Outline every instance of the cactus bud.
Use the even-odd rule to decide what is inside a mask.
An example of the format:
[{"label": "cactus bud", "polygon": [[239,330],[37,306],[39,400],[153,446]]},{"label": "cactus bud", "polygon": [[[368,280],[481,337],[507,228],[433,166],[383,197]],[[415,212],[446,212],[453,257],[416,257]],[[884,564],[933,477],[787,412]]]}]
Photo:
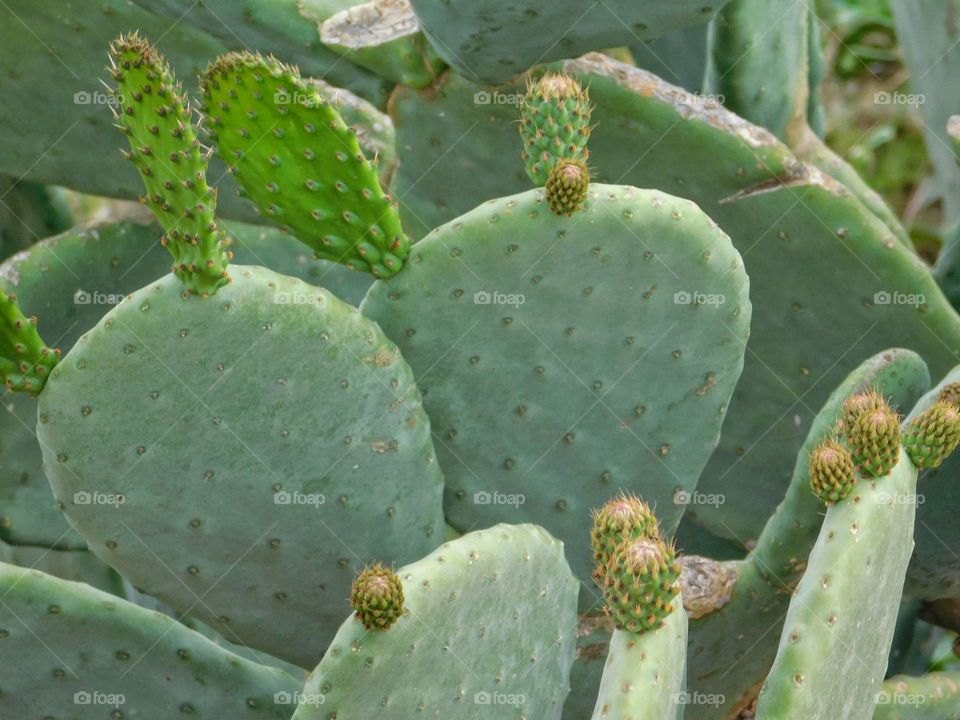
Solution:
[{"label": "cactus bud", "polygon": [[941,389],[938,395],[938,400],[947,402],[953,405],[960,407],[960,383],[949,383]]},{"label": "cactus bud", "polygon": [[377,563],[363,570],[354,581],[351,592],[350,601],[356,617],[367,629],[388,630],[403,613],[403,604],[404,598],[402,584],[398,575],[392,570]]},{"label": "cactus bud", "polygon": [[605,570],[607,581],[603,589],[606,612],[621,629],[638,634],[659,628],[674,608],[672,602],[679,592],[680,565],[676,562],[675,550],[658,538],[639,538],[622,543],[610,559]]},{"label": "cactus bud", "polygon": [[883,407],[869,410],[861,414],[848,433],[848,441],[851,447],[854,460],[860,470],[877,477],[887,475],[897,463],[899,455],[900,428],[898,415],[884,403]]},{"label": "cactus bud", "polygon": [[855,466],[850,452],[836,440],[828,439],[823,442],[812,451],[809,458],[809,476],[812,491],[825,503],[832,504],[844,499],[852,490],[856,482]]},{"label": "cactus bud", "polygon": [[948,400],[939,400],[924,411],[910,422],[905,431],[904,440],[904,447],[915,466],[919,469],[936,468],[956,449],[960,439],[960,408]]},{"label": "cactus bud", "polygon": [[520,132],[524,147],[522,155],[528,174],[535,184],[542,186],[547,183],[551,169],[561,159],[577,160],[584,163],[590,158],[586,145],[591,132],[590,121],[592,110],[587,92],[582,89],[576,80],[564,74],[547,73],[534,83],[530,83],[521,110]]},{"label": "cactus bud", "polygon": [[590,172],[584,163],[578,160],[559,160],[550,171],[546,187],[546,198],[551,210],[557,215],[570,216],[581,209],[585,202],[589,190]]},{"label": "cactus bud", "polygon": [[600,584],[605,567],[618,547],[628,540],[643,538],[656,539],[660,536],[658,523],[656,518],[645,502],[635,496],[624,493],[606,503],[602,508],[593,511],[593,525],[591,540],[596,566],[593,578]]},{"label": "cactus bud", "polygon": [[875,390],[871,390],[856,394],[846,398],[842,406],[840,419],[838,425],[838,431],[848,438],[850,432],[861,415],[865,412],[882,408],[886,406],[886,402],[881,394]]}]

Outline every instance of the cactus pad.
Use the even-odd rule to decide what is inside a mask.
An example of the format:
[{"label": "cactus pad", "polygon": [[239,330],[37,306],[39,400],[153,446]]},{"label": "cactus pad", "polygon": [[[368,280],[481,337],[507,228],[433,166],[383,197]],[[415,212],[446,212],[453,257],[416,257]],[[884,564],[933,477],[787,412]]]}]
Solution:
[{"label": "cactus pad", "polygon": [[622,630],[616,630],[612,636],[592,720],[682,720],[685,700],[687,631],[688,627],[687,615],[678,599],[676,609],[667,616],[663,627],[639,636]]},{"label": "cactus pad", "polygon": [[355,131],[348,127],[330,101],[291,69],[275,60],[247,53],[230,53],[206,69],[202,82],[208,124],[219,155],[229,166],[247,194],[269,218],[294,234],[320,257],[386,278],[399,271],[410,248],[390,199],[384,195],[375,168],[361,151]]},{"label": "cactus pad", "polygon": [[294,717],[298,720],[408,720],[414,716],[462,720],[524,716],[541,720],[560,720],[576,645],[578,586],[565,560],[562,545],[537,526],[526,525],[498,525],[448,542],[423,559],[397,571],[405,588],[405,613],[388,632],[369,632],[352,616],[342,625],[325,656],[306,682],[304,697],[324,696],[322,705],[302,701]]},{"label": "cactus pad", "polygon": [[917,498],[916,491],[917,470],[904,454],[891,473],[879,479],[861,475],[854,494],[829,508],[803,576],[791,600],[780,641],[780,650],[761,693],[756,716],[758,720],[833,717],[849,720],[870,720],[887,664],[907,566],[910,558]]},{"label": "cactus pad", "polygon": [[548,3],[537,0],[518,0],[508,3],[497,0],[471,0],[467,2],[452,2],[448,0],[411,0],[412,6],[439,55],[468,79],[491,83],[501,82],[521,73],[536,64],[589,51],[615,47],[652,39],[679,28],[708,22],[725,0],[707,5],[701,0],[609,0],[585,6],[578,0],[558,0]]},{"label": "cactus pad", "polygon": [[233,642],[238,640],[305,667],[317,660],[349,606],[346,601],[354,572],[373,559],[402,562],[431,550],[442,540],[441,477],[432,449],[429,426],[410,372],[396,349],[370,321],[323,290],[261,268],[233,266],[234,281],[209,301],[182,298],[172,275],[130,295],[75,345],[41,398],[39,432],[47,475],[68,518],[94,551],[135,586],[180,611],[189,611]]},{"label": "cactus pad", "polygon": [[[411,8],[408,0],[371,0],[361,4],[354,4],[320,22],[320,38],[324,46],[387,79],[416,88],[426,88],[445,65],[422,34],[418,21]],[[301,3],[299,9],[306,15],[311,9],[309,3]]]},{"label": "cactus pad", "polygon": [[[704,703],[687,705],[685,720],[713,720],[719,715],[725,716],[753,700],[777,653],[780,629],[791,599],[784,586],[793,587],[803,574],[807,558],[816,542],[823,521],[823,505],[809,489],[809,454],[825,439],[831,437],[846,398],[873,388],[889,398],[892,406],[909,409],[930,386],[929,372],[922,358],[910,351],[893,348],[867,359],[836,387],[813,421],[807,437],[796,458],[790,485],[783,501],[767,524],[754,549],[745,561],[723,563],[725,574],[735,574],[736,580],[732,594],[720,612],[709,612],[690,625],[689,682],[691,690],[720,699],[718,707]],[[736,659],[736,673],[728,673],[732,657]],[[684,599],[691,595],[684,586]]]},{"label": "cactus pad", "polygon": [[41,391],[51,371],[60,360],[60,350],[48,348],[42,340],[36,328],[37,320],[35,316],[28,317],[23,314],[14,294],[6,295],[0,293],[0,383],[10,390],[24,392],[35,395]]},{"label": "cactus pad", "polygon": [[136,34],[119,37],[111,47],[111,74],[117,85],[114,95],[119,104],[115,114],[118,126],[129,140],[130,152],[124,155],[135,164],[147,190],[144,200],[164,227],[165,233],[161,241],[174,257],[174,272],[191,292],[207,296],[229,282],[227,267],[229,259],[214,219],[216,192],[206,183],[207,153],[197,138],[190,105],[186,95],[176,82],[166,61],[150,44]]},{"label": "cactus pad", "polygon": [[536,521],[567,543],[568,558],[580,579],[590,584],[593,557],[583,538],[589,537],[589,511],[621,490],[638,492],[656,508],[663,527],[672,528],[686,506],[675,499],[694,490],[701,467],[713,449],[729,396],[739,374],[750,315],[746,276],[726,237],[696,206],[656,191],[594,184],[586,208],[570,220],[548,210],[541,190],[488,202],[419,241],[403,274],[374,284],[361,309],[395,339],[416,373],[437,439],[439,457],[447,479],[445,506],[448,523],[459,529],[511,520]]},{"label": "cactus pad", "polygon": [[166,616],[79,583],[68,582],[40,572],[0,563],[0,661],[4,668],[3,692],[0,696],[0,714],[6,718],[69,718],[73,720],[98,720],[102,718],[165,718],[197,716],[214,720],[254,719],[287,720],[294,709],[291,698],[300,690],[300,682],[286,672],[240,658]]}]

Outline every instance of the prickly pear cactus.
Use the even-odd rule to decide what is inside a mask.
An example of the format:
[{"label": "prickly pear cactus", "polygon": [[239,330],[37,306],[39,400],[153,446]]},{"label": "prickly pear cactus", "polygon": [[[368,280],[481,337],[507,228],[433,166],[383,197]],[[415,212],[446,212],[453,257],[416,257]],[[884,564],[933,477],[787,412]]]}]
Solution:
[{"label": "prickly pear cactus", "polygon": [[559,719],[568,688],[568,677],[576,645],[576,611],[578,586],[564,558],[563,545],[540,528],[530,525],[499,525],[473,532],[440,547],[423,559],[396,571],[404,591],[404,613],[389,630],[367,630],[359,619],[349,618],[341,627],[324,658],[309,677],[295,716],[296,720],[365,720],[372,718],[403,720],[419,715],[468,720],[487,716]]}]

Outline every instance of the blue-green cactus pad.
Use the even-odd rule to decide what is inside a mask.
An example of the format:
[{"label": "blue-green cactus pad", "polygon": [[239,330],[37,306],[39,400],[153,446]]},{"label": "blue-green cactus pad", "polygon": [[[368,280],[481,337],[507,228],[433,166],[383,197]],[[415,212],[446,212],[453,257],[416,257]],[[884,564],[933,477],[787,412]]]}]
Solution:
[{"label": "blue-green cactus pad", "polygon": [[404,586],[405,614],[387,631],[368,631],[352,616],[341,627],[324,658],[308,679],[295,718],[299,720],[409,720],[420,717],[453,720],[514,719],[559,720],[567,688],[576,645],[578,585],[564,559],[563,545],[539,527],[528,525],[499,525],[447,543],[428,556],[397,571]]},{"label": "blue-green cactus pad", "polygon": [[726,1],[706,2],[702,0],[611,0],[583,4],[580,0],[516,0],[506,3],[501,0],[410,0],[422,27],[437,53],[450,65],[472,80],[493,83],[500,82],[525,71],[535,64],[605,48],[616,47],[654,38],[685,26],[706,23]]},{"label": "blue-green cactus pad", "polygon": [[781,720],[785,718],[843,718],[847,720],[870,720],[885,672],[907,567],[910,558],[917,501],[917,470],[902,449],[899,462],[890,474],[876,479],[860,473],[854,493],[828,508],[820,534],[808,560],[805,572],[793,594],[784,624],[777,656],[761,691],[756,713],[757,720]]},{"label": "blue-green cactus pad", "polygon": [[139,589],[182,612],[189,612],[234,642],[241,641],[307,668],[316,662],[346,611],[353,571],[372,559],[405,562],[431,551],[442,539],[441,476],[432,447],[430,431],[410,369],[376,325],[326,291],[259,267],[231,266],[233,281],[209,300],[183,299],[178,281],[170,275],[130,295],[75,345],[41,395],[39,432],[47,475],[68,518],[94,551]]},{"label": "blue-green cactus pad", "polygon": [[435,231],[416,245],[406,270],[389,280],[375,283],[362,307],[399,345],[415,372],[438,442],[438,454],[447,479],[445,506],[448,522],[460,531],[504,521],[536,521],[565,542],[573,571],[588,584],[593,563],[589,548],[590,508],[600,505],[622,489],[640,493],[656,510],[664,528],[673,528],[686,506],[674,499],[693,490],[716,441],[729,398],[741,370],[751,310],[742,262],[726,236],[694,204],[661,193],[622,186],[593,185],[586,208],[569,219],[551,214],[539,189],[489,202]]},{"label": "blue-green cactus pad", "polygon": [[0,563],[0,664],[3,668],[0,717],[20,720],[39,719],[76,720],[194,718],[209,720],[285,720],[292,715],[300,681],[283,671],[240,658],[165,615],[145,609],[81,583],[68,582],[38,571]]},{"label": "blue-green cactus pad", "polygon": [[[124,222],[73,230],[40,243],[0,264],[0,292],[14,293],[24,314],[37,316],[39,332],[46,341],[66,354],[80,335],[95,325],[123,296],[170,272],[170,258],[158,242],[163,230],[159,226]],[[66,549],[80,549],[87,545],[69,526],[58,507],[41,468],[41,453],[35,434],[37,401],[20,393],[3,394],[0,410],[0,539],[14,544]],[[315,260],[301,243],[275,229],[230,222],[231,249],[238,263],[262,265],[326,288],[338,297],[357,306],[371,283],[370,277],[322,260]]]}]

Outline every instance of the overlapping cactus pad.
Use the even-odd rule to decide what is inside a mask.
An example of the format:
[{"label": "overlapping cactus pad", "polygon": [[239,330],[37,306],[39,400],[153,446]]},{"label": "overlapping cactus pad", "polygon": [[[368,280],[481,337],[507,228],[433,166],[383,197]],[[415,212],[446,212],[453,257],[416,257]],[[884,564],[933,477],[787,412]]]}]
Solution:
[{"label": "overlapping cactus pad", "polygon": [[[211,299],[182,298],[178,280],[171,275],[130,295],[77,343],[47,387],[40,404],[39,434],[47,474],[61,507],[92,550],[142,590],[183,611],[206,621],[221,633],[305,666],[317,660],[344,614],[354,569],[373,559],[403,562],[422,556],[442,542],[441,474],[433,452],[429,425],[408,367],[377,326],[325,291],[257,267],[234,266],[234,281]],[[118,391],[130,401],[117,404]]]},{"label": "overlapping cactus pad", "polygon": [[95,720],[102,718],[200,717],[227,720],[245,717],[284,720],[291,717],[302,681],[283,671],[240,658],[165,615],[145,609],[85,585],[61,580],[37,571],[0,563],[0,660],[4,668],[0,713],[9,718],[50,717]]},{"label": "overlapping cactus pad", "polygon": [[533,521],[564,540],[575,573],[589,583],[592,558],[582,540],[589,534],[589,510],[622,489],[640,491],[657,508],[664,528],[674,527],[715,443],[731,392],[740,372],[751,311],[741,259],[722,232],[694,204],[657,192],[619,186],[593,185],[586,208],[569,219],[552,214],[539,190],[489,202],[429,235],[416,246],[406,269],[391,280],[375,283],[361,309],[395,339],[413,368],[437,437],[437,449],[447,479],[445,506],[448,522],[464,531],[479,523]]},{"label": "overlapping cactus pad", "polygon": [[564,558],[563,545],[539,528],[528,525],[496,525],[445,544],[420,561],[397,570],[404,589],[404,615],[387,631],[368,630],[354,617],[344,622],[324,658],[308,679],[295,718],[299,720],[369,720],[406,720],[417,716],[469,720],[486,717],[522,717],[559,720],[568,688],[568,677],[576,645],[576,611],[578,586]]},{"label": "overlapping cactus pad", "polygon": [[726,0],[711,3],[698,0],[612,0],[584,5],[573,0],[558,0],[548,3],[526,0],[505,3],[495,0],[410,0],[424,31],[441,57],[471,80],[494,83],[503,81],[527,70],[533,65],[590,51],[648,40],[685,26],[706,23]]},{"label": "overlapping cactus pad", "polygon": [[811,553],[806,571],[796,590],[785,621],[779,652],[761,693],[756,716],[762,720],[798,717],[840,717],[852,720],[868,720],[873,717],[873,705],[885,671],[911,545],[917,503],[916,488],[917,470],[904,453],[896,467],[885,477],[861,476],[855,493],[829,509],[816,544]]},{"label": "overlapping cactus pad", "polygon": [[380,186],[376,170],[360,149],[355,130],[348,127],[331,103],[316,87],[302,81],[296,71],[273,60],[241,52],[224,56],[206,70],[202,83],[210,129],[219,153],[250,196],[268,216],[314,249],[318,256],[385,278],[399,271],[410,246],[394,209]]}]

